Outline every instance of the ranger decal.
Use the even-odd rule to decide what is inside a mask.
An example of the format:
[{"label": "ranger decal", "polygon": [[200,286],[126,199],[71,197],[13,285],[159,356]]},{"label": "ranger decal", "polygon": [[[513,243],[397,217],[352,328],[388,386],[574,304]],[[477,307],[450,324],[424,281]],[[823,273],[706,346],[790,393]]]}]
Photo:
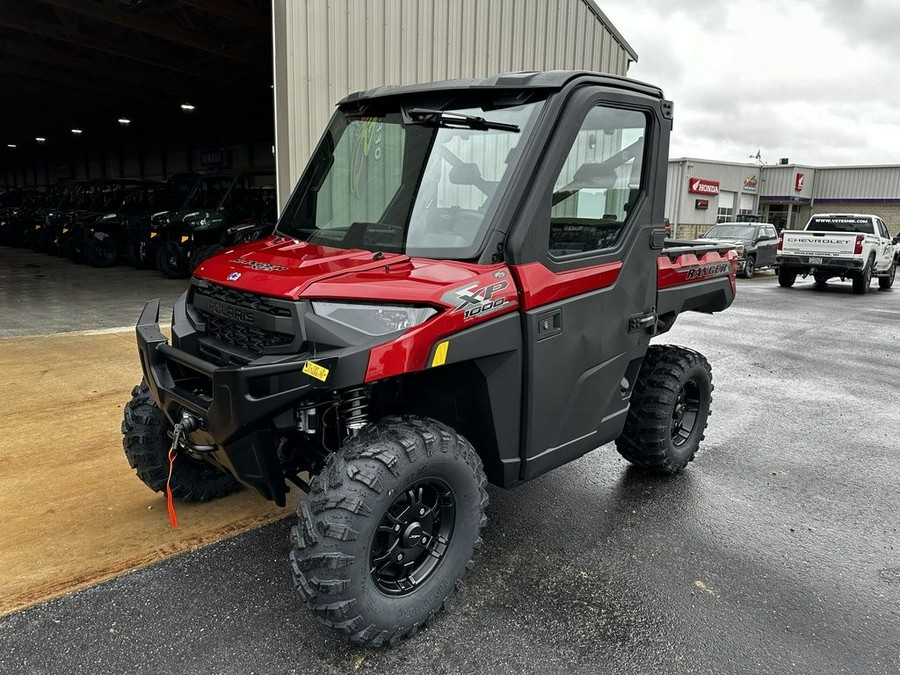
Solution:
[{"label": "ranger decal", "polygon": [[260,262],[253,261],[242,259],[231,259],[230,262],[249,267],[253,270],[267,272],[276,272],[285,271],[289,268],[283,266]]},{"label": "ranger decal", "polygon": [[703,277],[716,276],[730,273],[730,262],[720,262],[712,264],[678,271],[686,273],[686,280],[693,280]]}]

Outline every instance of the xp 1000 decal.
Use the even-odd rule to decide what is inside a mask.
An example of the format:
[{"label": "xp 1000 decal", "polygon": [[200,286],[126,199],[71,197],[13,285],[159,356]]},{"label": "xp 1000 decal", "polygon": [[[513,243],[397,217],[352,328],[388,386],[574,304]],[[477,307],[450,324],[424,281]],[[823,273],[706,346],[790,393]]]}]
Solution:
[{"label": "xp 1000 decal", "polygon": [[509,280],[501,280],[486,284],[480,281],[449,292],[443,296],[442,300],[448,304],[456,305],[453,313],[462,312],[465,321],[494,312],[504,307],[510,302],[511,298],[501,293],[509,287]]}]

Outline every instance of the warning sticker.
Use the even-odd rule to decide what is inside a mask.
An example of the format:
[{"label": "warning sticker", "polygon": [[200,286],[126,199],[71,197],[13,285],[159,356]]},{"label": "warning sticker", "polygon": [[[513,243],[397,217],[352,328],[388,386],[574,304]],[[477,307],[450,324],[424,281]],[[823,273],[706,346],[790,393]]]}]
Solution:
[{"label": "warning sticker", "polygon": [[303,373],[323,382],[326,380],[330,372],[328,369],[311,361],[307,361],[302,370]]}]

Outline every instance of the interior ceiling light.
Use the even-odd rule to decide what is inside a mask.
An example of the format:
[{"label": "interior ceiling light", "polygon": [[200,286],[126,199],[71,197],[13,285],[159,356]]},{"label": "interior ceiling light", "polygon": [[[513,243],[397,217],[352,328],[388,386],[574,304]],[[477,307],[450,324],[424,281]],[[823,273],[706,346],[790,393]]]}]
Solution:
[{"label": "interior ceiling light", "polygon": [[8,146],[6,147],[14,149],[18,146],[15,144],[10,144],[12,143],[6,145]]},{"label": "interior ceiling light", "polygon": [[79,135],[83,133],[82,129],[74,128],[70,130],[72,134]]},{"label": "interior ceiling light", "polygon": [[46,142],[46,138],[42,137],[36,137],[35,140],[36,142],[41,143],[42,143]]},{"label": "interior ceiling light", "polygon": [[180,106],[182,110],[187,111],[191,111],[195,110],[195,106],[189,103],[184,103]]},{"label": "interior ceiling light", "polygon": [[131,120],[126,118],[120,118],[117,120],[120,125],[125,126],[129,125],[131,122]]}]

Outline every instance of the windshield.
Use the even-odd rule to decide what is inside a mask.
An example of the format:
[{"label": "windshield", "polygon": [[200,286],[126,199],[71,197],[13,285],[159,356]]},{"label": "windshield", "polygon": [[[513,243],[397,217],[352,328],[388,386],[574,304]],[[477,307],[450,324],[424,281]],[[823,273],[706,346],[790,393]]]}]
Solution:
[{"label": "windshield", "polygon": [[[279,221],[276,231],[297,239],[338,248],[357,248],[447,259],[471,258],[479,251],[497,203],[508,182],[511,169],[522,150],[542,101],[497,108],[484,103],[477,106],[445,106],[442,112],[453,111],[455,122],[440,114],[416,116],[416,110],[405,118],[398,108],[376,115],[358,118],[338,111]],[[485,118],[480,123],[462,116]],[[498,130],[494,125],[514,125]]]},{"label": "windshield", "polygon": [[756,232],[756,227],[751,226],[731,225],[717,225],[709,230],[702,238],[733,239],[752,240]]},{"label": "windshield", "polygon": [[861,217],[844,216],[842,217],[813,217],[805,229],[811,231],[836,232],[852,232],[874,234],[874,227],[871,218]]},{"label": "windshield", "polygon": [[183,206],[184,210],[201,209],[213,209],[218,207],[228,192],[235,179],[231,174],[224,176],[209,176],[201,178],[197,183]]}]

